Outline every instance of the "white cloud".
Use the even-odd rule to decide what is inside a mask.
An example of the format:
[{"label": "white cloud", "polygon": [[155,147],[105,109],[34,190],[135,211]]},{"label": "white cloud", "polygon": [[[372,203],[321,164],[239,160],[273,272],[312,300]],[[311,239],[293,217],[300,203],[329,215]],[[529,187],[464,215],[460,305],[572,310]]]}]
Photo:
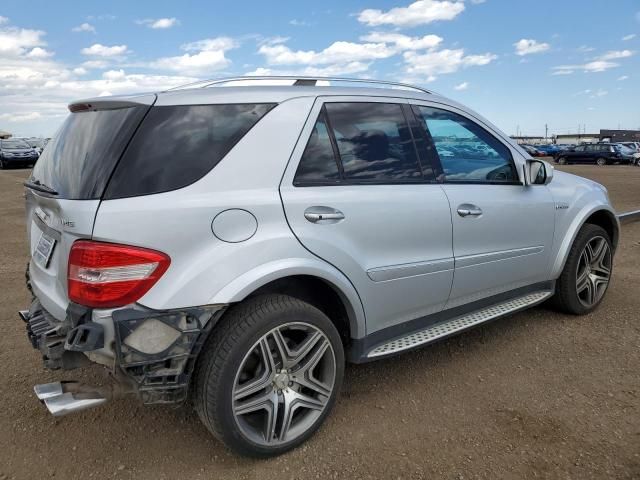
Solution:
[{"label": "white cloud", "polygon": [[465,7],[463,1],[433,0],[419,0],[406,7],[396,7],[384,12],[378,9],[366,9],[360,12],[357,20],[370,26],[391,25],[398,27],[413,27],[430,23],[441,20],[451,20],[464,11]]},{"label": "white cloud", "polygon": [[299,50],[294,51],[287,46],[281,43],[273,45],[267,44],[260,46],[258,52],[265,56],[266,61],[270,65],[321,65],[365,61],[388,58],[397,53],[396,49],[384,43],[358,43],[339,41],[320,51],[308,50],[307,51]]},{"label": "white cloud", "polygon": [[548,43],[542,43],[537,41],[533,39],[522,39],[517,42],[513,44],[516,50],[516,54],[522,56],[531,54],[540,53],[549,50],[550,46]]},{"label": "white cloud", "polygon": [[579,52],[586,53],[594,51],[595,49],[596,48],[592,47],[586,45],[582,45],[577,49]]},{"label": "white cloud", "polygon": [[27,113],[19,113],[15,114],[11,113],[6,113],[0,114],[0,120],[11,122],[25,122],[30,121],[41,118],[42,115],[38,112],[29,112]]},{"label": "white cloud", "polygon": [[454,90],[459,91],[467,90],[469,85],[469,83],[467,82],[463,82],[459,84],[455,86],[454,85]]},{"label": "white cloud", "polygon": [[109,66],[109,62],[102,60],[91,60],[83,62],[81,68],[88,69],[103,69],[108,67]]},{"label": "white cloud", "polygon": [[623,75],[619,77],[618,76],[617,81],[624,81],[628,79],[630,77],[626,75]]},{"label": "white cloud", "polygon": [[408,50],[431,49],[436,47],[444,40],[440,37],[432,34],[421,37],[409,37],[409,36],[397,33],[372,32],[364,36],[360,37],[360,39],[367,42],[380,43],[391,43],[400,50]]},{"label": "white cloud", "polygon": [[481,4],[486,2],[486,0],[470,0],[472,4]]},{"label": "white cloud", "polygon": [[498,57],[494,54],[488,53],[480,55],[465,55],[464,49],[442,49],[444,50],[432,51],[425,53],[419,53],[408,51],[403,54],[406,64],[406,72],[412,76],[423,77],[435,77],[436,75],[453,73],[463,68],[487,65]]},{"label": "white cloud", "polygon": [[630,50],[623,50],[619,51],[609,51],[599,57],[598,56],[598,60],[602,60],[605,61],[623,58],[626,58],[631,56],[635,53],[634,52]]},{"label": "white cloud", "polygon": [[144,25],[150,28],[155,29],[166,29],[171,28],[180,24],[179,20],[174,17],[169,18],[150,19],[138,20],[136,22],[137,24]]},{"label": "white cloud", "polygon": [[124,70],[120,69],[118,70],[110,70],[102,74],[102,78],[109,80],[119,80],[124,79],[126,75],[125,74]]},{"label": "white cloud", "polygon": [[635,38],[636,38],[637,35],[635,34],[630,34],[623,37],[622,38],[623,41],[629,41]]},{"label": "white cloud", "polygon": [[9,18],[8,17],[0,16],[0,25],[1,25],[5,24],[9,22]]},{"label": "white cloud", "polygon": [[46,42],[41,38],[46,34],[42,31],[10,27],[0,28],[0,55],[18,56],[22,55],[36,47],[46,46]]},{"label": "white cloud", "polygon": [[602,97],[608,95],[608,91],[601,89],[599,89],[599,90],[593,93],[594,94],[589,97],[591,98],[597,98]]},{"label": "white cloud", "polygon": [[311,22],[310,24],[309,22],[302,20],[293,19],[288,22],[291,26],[304,27],[311,26]]},{"label": "white cloud", "polygon": [[87,56],[102,57],[119,57],[129,52],[126,45],[121,45],[107,46],[97,43],[81,50],[82,54]]},{"label": "white cloud", "polygon": [[298,68],[286,69],[276,69],[261,67],[244,74],[248,76],[269,76],[274,75],[297,76],[328,77],[335,76],[360,74],[365,72],[370,68],[370,63],[358,62],[349,62],[345,63],[334,64],[322,67],[307,66]]},{"label": "white cloud", "polygon": [[79,76],[86,75],[88,72],[85,68],[81,67],[77,67],[73,69],[73,72],[74,74]]},{"label": "white cloud", "polygon": [[553,75],[568,75],[573,73],[577,70],[581,70],[585,73],[592,73],[603,72],[612,68],[620,67],[620,64],[612,61],[633,56],[635,52],[628,50],[621,50],[619,51],[609,51],[599,56],[584,64],[568,65],[561,65],[552,68]]},{"label": "white cloud", "polygon": [[150,67],[163,70],[174,71],[184,74],[197,76],[206,74],[213,71],[222,69],[228,66],[231,62],[226,56],[226,52],[238,46],[236,41],[228,37],[218,37],[216,38],[206,39],[181,45],[181,49],[187,52],[196,52],[194,53],[188,53],[178,56],[160,58],[150,63]]},{"label": "white cloud", "polygon": [[26,57],[31,58],[38,59],[42,59],[47,58],[53,56],[53,53],[47,50],[40,47],[35,47],[26,54]]},{"label": "white cloud", "polygon": [[72,29],[73,32],[87,32],[96,33],[96,30],[94,26],[88,23],[82,23],[81,25],[77,26]]}]

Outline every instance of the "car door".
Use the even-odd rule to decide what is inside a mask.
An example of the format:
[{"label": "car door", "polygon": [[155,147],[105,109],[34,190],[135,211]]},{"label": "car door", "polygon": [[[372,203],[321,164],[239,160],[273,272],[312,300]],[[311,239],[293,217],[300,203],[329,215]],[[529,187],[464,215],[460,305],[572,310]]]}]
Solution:
[{"label": "car door", "polygon": [[[413,111],[420,121],[429,144],[435,145],[430,150],[436,164],[436,173],[448,198],[452,213],[455,266],[454,281],[447,308],[453,307],[547,280],[549,274],[555,215],[555,205],[550,191],[543,185],[523,186],[514,157],[520,154],[486,124],[458,109],[437,104],[422,103],[413,106]],[[455,153],[445,158],[438,154],[442,148]]]},{"label": "car door", "polygon": [[286,216],[292,230],[299,240],[309,251],[333,265],[345,274],[356,288],[364,306],[368,333],[441,311],[448,298],[453,278],[452,226],[448,201],[441,187],[436,183],[430,167],[420,163],[406,116],[410,112],[405,99],[373,97],[318,97],[282,180],[280,190]]},{"label": "car door", "polygon": [[575,150],[571,154],[571,161],[578,163],[590,163],[591,161],[590,154],[587,150],[587,145],[582,145],[575,148]]}]

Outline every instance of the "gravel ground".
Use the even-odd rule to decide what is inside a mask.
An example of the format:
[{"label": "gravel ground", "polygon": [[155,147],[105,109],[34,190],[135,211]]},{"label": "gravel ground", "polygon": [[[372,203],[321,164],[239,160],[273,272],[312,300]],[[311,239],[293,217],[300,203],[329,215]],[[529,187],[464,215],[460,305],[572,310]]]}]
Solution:
[{"label": "gravel ground", "polygon": [[[583,317],[561,316],[542,307],[499,320],[434,345],[396,358],[347,368],[343,391],[335,412],[318,434],[306,445],[276,459],[256,462],[232,455],[207,432],[188,408],[143,407],[133,399],[117,400],[101,408],[55,420],[33,396],[32,385],[65,378],[104,384],[106,374],[99,367],[67,373],[44,371],[38,353],[31,348],[15,312],[28,304],[23,275],[26,255],[21,184],[27,171],[0,171],[0,270],[4,281],[0,296],[0,320],[4,328],[0,341],[0,381],[2,397],[0,412],[0,480],[15,478],[257,479],[270,478],[405,478],[486,479],[507,478],[640,479],[640,327],[638,323],[640,280],[640,222],[625,226],[615,264],[615,274],[607,297],[596,313]],[[640,167],[562,167],[606,184],[619,211],[640,208]]]}]

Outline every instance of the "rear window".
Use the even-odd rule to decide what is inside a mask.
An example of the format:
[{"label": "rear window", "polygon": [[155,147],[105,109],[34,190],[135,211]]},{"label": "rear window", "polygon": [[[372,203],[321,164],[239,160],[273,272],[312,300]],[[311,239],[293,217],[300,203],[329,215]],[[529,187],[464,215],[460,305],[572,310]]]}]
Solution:
[{"label": "rear window", "polygon": [[112,199],[151,194],[169,191],[184,187],[200,179],[220,162],[233,147],[275,104],[225,104],[219,105],[158,106],[152,108],[133,138],[116,169],[105,193],[105,199]]},{"label": "rear window", "polygon": [[34,167],[31,180],[36,180],[58,192],[58,198],[69,199],[99,199],[102,195],[110,175],[133,132],[149,107],[141,106],[121,109],[77,112],[69,115],[56,135],[49,143]]}]

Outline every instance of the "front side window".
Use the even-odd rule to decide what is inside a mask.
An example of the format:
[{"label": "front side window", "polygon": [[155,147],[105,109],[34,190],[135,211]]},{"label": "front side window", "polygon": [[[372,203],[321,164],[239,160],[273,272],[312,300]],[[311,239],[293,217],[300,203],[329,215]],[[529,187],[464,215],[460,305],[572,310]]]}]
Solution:
[{"label": "front side window", "polygon": [[325,107],[331,129],[334,136],[345,181],[372,182],[388,182],[419,181],[423,179],[412,137],[400,105],[387,103],[327,103]]},{"label": "front side window", "polygon": [[511,154],[508,148],[484,129],[467,118],[452,112],[430,107],[414,106],[414,112],[423,122],[434,143],[442,168],[442,181],[453,183],[519,183],[518,177],[514,167]]}]

